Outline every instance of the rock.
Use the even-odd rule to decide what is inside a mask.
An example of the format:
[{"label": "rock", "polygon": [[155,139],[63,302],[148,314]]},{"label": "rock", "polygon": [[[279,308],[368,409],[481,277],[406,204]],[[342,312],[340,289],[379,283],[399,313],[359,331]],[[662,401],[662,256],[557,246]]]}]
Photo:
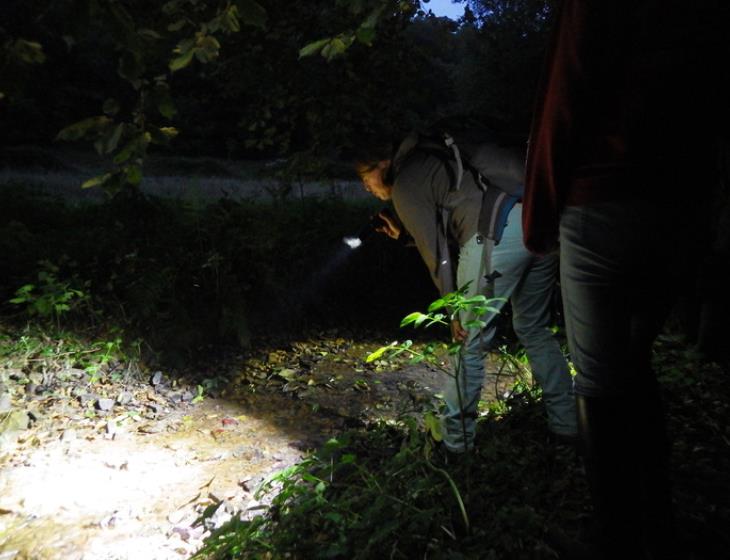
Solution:
[{"label": "rock", "polygon": [[102,411],[109,411],[113,409],[114,403],[114,399],[105,398],[101,398],[97,400],[96,405],[97,408]]},{"label": "rock", "polygon": [[97,395],[90,393],[84,393],[77,396],[78,400],[81,406],[85,407],[89,402],[94,401],[98,398]]},{"label": "rock", "polygon": [[163,373],[160,371],[155,371],[151,377],[150,382],[153,386],[157,386],[158,385],[162,382],[163,378]]},{"label": "rock", "polygon": [[106,434],[110,436],[113,436],[118,432],[119,428],[116,422],[112,420],[108,421],[107,422],[105,428]]},{"label": "rock", "polygon": [[188,402],[192,401],[195,397],[196,396],[194,392],[187,390],[189,391],[184,391],[181,396],[181,401],[184,402]]},{"label": "rock", "polygon": [[205,519],[204,523],[207,529],[214,530],[218,529],[232,518],[234,512],[232,506],[227,502],[222,502],[215,511],[209,518]]},{"label": "rock", "polygon": [[30,419],[26,411],[19,410],[11,410],[0,414],[0,434],[12,433],[25,430],[29,428]]},{"label": "rock", "polygon": [[77,434],[75,430],[73,429],[67,429],[62,432],[62,433],[60,437],[61,441],[67,442],[76,440],[77,438]]},{"label": "rock", "polygon": [[122,391],[118,396],[116,400],[117,404],[121,405],[125,405],[129,403],[133,400],[133,396],[131,392],[126,391]]},{"label": "rock", "polygon": [[149,401],[146,405],[155,415],[160,414],[164,410],[162,406],[156,403],[150,402]]},{"label": "rock", "polygon": [[188,512],[184,509],[180,509],[171,513],[167,516],[167,520],[171,523],[175,525],[180,525],[183,520],[188,516]]},{"label": "rock", "polygon": [[12,410],[12,401],[9,393],[2,393],[0,396],[0,413],[6,412]]},{"label": "rock", "polygon": [[192,536],[190,527],[177,526],[172,529],[172,533],[178,535],[183,541],[188,542]]}]

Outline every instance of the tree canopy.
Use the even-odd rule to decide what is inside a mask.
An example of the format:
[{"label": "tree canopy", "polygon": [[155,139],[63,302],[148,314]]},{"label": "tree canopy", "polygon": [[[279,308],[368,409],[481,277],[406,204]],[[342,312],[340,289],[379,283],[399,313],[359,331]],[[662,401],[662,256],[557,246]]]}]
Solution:
[{"label": "tree canopy", "polygon": [[519,131],[526,130],[552,4],[551,0],[468,0],[465,16],[458,22],[432,15],[426,2],[415,0],[314,0],[305,3],[280,0],[174,0],[152,4],[138,0],[7,0],[0,8],[0,132],[4,145],[86,140],[111,161],[110,171],[86,184],[113,186],[139,183],[142,162],[150,146],[178,152],[239,158],[333,156],[362,135],[398,133],[447,116],[462,114],[487,118]]}]

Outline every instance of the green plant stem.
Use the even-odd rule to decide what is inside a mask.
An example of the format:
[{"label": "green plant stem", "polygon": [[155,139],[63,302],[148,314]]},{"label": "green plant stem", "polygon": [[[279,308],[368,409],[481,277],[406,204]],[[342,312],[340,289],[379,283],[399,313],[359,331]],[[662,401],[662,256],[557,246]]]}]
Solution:
[{"label": "green plant stem", "polygon": [[446,470],[440,468],[433,465],[426,457],[426,464],[430,469],[444,477],[448,484],[457,502],[467,533],[470,532],[470,521],[465,505],[458,488],[455,482]]},{"label": "green plant stem", "polygon": [[459,378],[459,374],[461,370],[462,362],[461,353],[461,349],[460,347],[456,368],[455,382],[460,415],[460,420],[462,429],[464,453],[468,453],[468,446],[466,425],[465,418],[465,413]]}]

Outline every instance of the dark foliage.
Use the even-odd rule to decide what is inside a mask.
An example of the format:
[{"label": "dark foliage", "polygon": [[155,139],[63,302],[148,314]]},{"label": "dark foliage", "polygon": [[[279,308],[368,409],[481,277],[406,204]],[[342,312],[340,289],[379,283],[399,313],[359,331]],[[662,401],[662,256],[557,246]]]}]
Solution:
[{"label": "dark foliage", "polygon": [[[341,238],[357,231],[376,209],[370,204],[349,204],[337,199],[307,199],[276,204],[225,200],[206,206],[123,193],[105,204],[69,206],[54,197],[42,202],[16,185],[2,189],[0,208],[0,301],[7,302],[21,285],[36,282],[44,261],[57,268],[56,281],[87,292],[91,300],[74,311],[84,324],[95,314],[98,320],[124,325],[145,338],[153,347],[184,358],[210,344],[237,343],[247,347],[253,334],[272,334],[333,327],[368,328],[389,320],[396,325],[398,317],[432,297],[431,283],[415,252],[388,240],[373,238],[356,251],[347,248]],[[17,313],[17,307],[3,302],[4,313]]]}]

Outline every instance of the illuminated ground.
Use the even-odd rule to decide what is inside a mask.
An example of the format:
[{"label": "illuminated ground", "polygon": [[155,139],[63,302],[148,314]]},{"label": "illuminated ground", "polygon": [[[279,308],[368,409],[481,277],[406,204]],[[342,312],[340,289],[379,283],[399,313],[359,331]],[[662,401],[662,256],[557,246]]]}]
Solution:
[{"label": "illuminated ground", "polygon": [[[257,358],[237,359],[220,367],[228,369],[228,384],[218,396],[191,403],[166,404],[164,391],[151,387],[146,380],[106,391],[129,390],[136,398],[126,406],[117,405],[102,419],[83,416],[74,400],[57,396],[14,403],[40,418],[30,429],[17,432],[11,441],[5,437],[5,451],[0,457],[0,559],[69,560],[177,560],[191,556],[208,530],[195,522],[207,507],[218,510],[214,518],[221,521],[232,513],[256,514],[265,508],[252,496],[262,478],[296,462],[309,449],[352,425],[416,409],[428,402],[443,380],[443,374],[430,366],[408,366],[395,372],[389,364],[364,365],[363,357],[377,346],[336,339],[295,343],[286,350],[261,351]],[[502,390],[491,383],[485,390],[486,399]],[[151,418],[130,412],[142,409],[155,409]],[[506,376],[498,385],[508,385],[514,379]]]}]

